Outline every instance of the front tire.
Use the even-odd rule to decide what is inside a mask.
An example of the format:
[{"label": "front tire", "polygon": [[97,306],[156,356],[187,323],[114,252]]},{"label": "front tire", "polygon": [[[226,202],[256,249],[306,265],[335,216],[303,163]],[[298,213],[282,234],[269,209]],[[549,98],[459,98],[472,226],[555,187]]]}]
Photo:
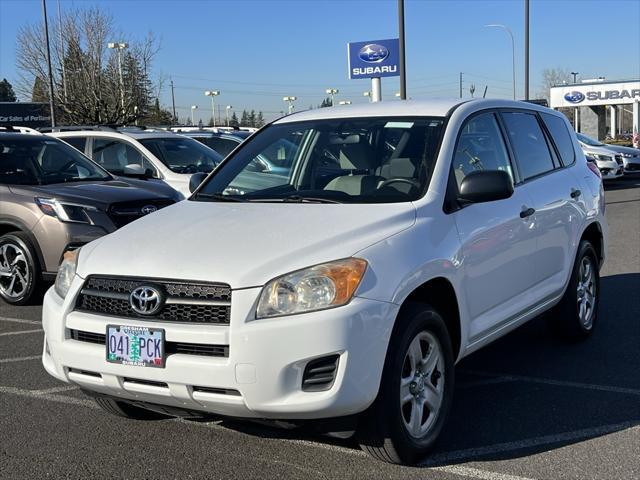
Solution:
[{"label": "front tire", "polygon": [[433,447],[443,427],[452,403],[454,386],[454,360],[450,338],[444,321],[437,311],[427,305],[411,304],[402,309],[389,345],[378,396],[373,404],[360,418],[357,435],[362,449],[374,457],[385,462],[413,464],[423,458]]},{"label": "front tire", "polygon": [[35,251],[27,235],[21,232],[14,232],[0,236],[0,297],[6,302],[13,305],[24,305],[30,302],[37,289],[40,272]]},{"label": "front tire", "polygon": [[553,328],[566,337],[574,339],[581,339],[590,335],[595,327],[598,313],[600,290],[600,281],[597,256],[595,250],[590,242],[583,240],[579,246],[571,277],[563,298],[553,311],[551,320]]}]

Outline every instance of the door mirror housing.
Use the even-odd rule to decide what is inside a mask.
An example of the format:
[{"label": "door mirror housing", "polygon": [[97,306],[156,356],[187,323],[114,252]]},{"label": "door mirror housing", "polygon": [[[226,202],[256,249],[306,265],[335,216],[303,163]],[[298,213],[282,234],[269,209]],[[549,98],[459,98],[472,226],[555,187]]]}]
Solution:
[{"label": "door mirror housing", "polygon": [[144,179],[149,178],[153,178],[153,172],[149,169],[145,169],[142,165],[138,164],[127,164],[123,169],[123,176],[127,176],[139,178]]},{"label": "door mirror housing", "polygon": [[460,186],[460,192],[457,199],[463,204],[470,203],[480,203],[494,201],[508,198],[512,196],[514,189],[513,182],[510,175],[506,171],[496,170],[488,170],[484,171],[474,171],[465,176]]},{"label": "door mirror housing", "polygon": [[193,174],[190,178],[189,185],[189,189],[192,194],[200,185],[206,178],[209,175],[206,173],[201,172]]}]

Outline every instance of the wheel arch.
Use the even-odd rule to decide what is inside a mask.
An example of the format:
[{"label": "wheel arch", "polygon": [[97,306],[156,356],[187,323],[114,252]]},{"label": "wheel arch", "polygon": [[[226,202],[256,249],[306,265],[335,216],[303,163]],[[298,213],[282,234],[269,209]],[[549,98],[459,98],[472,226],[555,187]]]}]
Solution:
[{"label": "wheel arch", "polygon": [[408,305],[418,303],[428,304],[435,309],[442,315],[448,330],[452,344],[454,359],[458,359],[461,352],[462,344],[462,329],[460,311],[460,307],[455,289],[450,280],[442,276],[438,276],[426,281],[415,288],[404,298],[398,313],[398,318],[403,313],[403,309],[407,308]]},{"label": "wheel arch", "polygon": [[605,249],[602,227],[598,221],[594,221],[588,225],[584,230],[580,238],[580,241],[586,240],[590,242],[593,246],[598,256],[598,260],[601,268],[604,261],[605,256],[604,247]]},{"label": "wheel arch", "polygon": [[0,219],[0,236],[10,233],[15,233],[19,232],[25,234],[28,238],[32,246],[36,253],[37,261],[41,272],[45,272],[45,261],[39,244],[36,238],[26,225],[16,219],[8,219]]}]

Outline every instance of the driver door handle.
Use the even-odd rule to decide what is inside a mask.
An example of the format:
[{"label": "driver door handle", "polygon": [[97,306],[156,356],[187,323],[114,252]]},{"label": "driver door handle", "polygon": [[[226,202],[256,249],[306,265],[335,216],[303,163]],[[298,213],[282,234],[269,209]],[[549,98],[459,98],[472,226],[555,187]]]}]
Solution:
[{"label": "driver door handle", "polygon": [[573,199],[577,199],[581,194],[581,191],[578,189],[572,189],[570,195]]},{"label": "driver door handle", "polygon": [[526,205],[520,213],[520,217],[523,219],[527,218],[531,216],[535,213],[535,208],[527,208]]}]

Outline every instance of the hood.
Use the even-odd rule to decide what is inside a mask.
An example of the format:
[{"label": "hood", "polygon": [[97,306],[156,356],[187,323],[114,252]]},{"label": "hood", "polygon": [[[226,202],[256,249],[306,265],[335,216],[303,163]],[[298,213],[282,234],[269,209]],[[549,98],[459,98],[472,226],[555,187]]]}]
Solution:
[{"label": "hood", "polygon": [[217,282],[228,283],[233,289],[260,286],[276,276],[317,264],[347,257],[414,224],[416,213],[412,203],[381,204],[357,204],[232,203],[183,201],[130,224],[84,247],[78,264],[78,274],[82,277],[92,274],[100,274]]},{"label": "hood", "polygon": [[111,181],[101,182],[77,182],[73,183],[23,187],[12,187],[12,190],[19,191],[24,194],[24,189],[28,188],[30,194],[36,196],[53,197],[70,202],[105,208],[109,205],[116,202],[125,202],[141,200],[175,199],[171,190],[167,189],[167,194],[161,194],[134,184],[128,180],[116,179]]},{"label": "hood", "polygon": [[613,156],[616,152],[613,151],[607,147],[595,146],[590,146],[585,144],[581,142],[579,142],[584,153],[591,153],[605,155]]},{"label": "hood", "polygon": [[640,149],[622,146],[612,145],[607,144],[606,147],[610,150],[619,153],[624,154],[628,154],[634,156],[640,156]]}]

